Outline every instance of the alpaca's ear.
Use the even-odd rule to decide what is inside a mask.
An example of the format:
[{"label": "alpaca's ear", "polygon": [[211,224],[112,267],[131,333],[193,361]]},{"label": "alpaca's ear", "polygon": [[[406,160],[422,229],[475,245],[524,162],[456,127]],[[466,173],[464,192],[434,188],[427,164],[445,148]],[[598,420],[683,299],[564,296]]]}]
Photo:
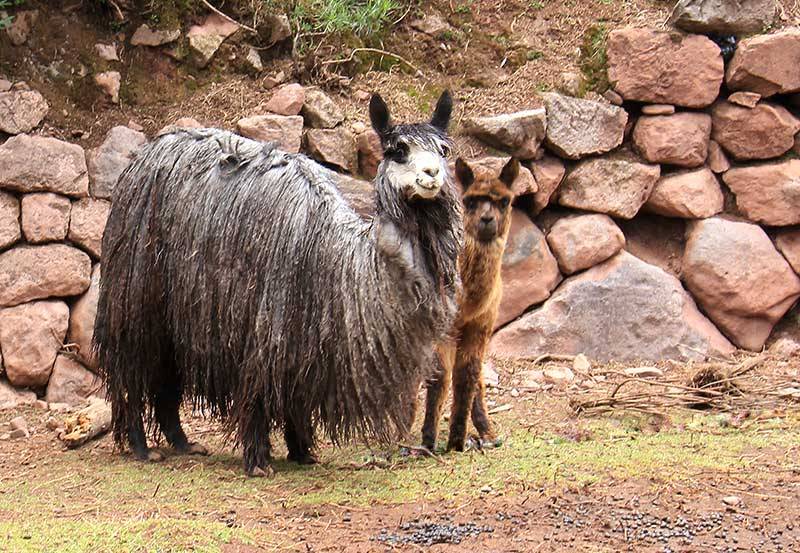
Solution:
[{"label": "alpaca's ear", "polygon": [[520,165],[517,159],[512,157],[505,165],[501,171],[499,180],[504,183],[507,187],[511,188],[519,173]]},{"label": "alpaca's ear", "polygon": [[445,90],[442,94],[437,102],[437,104],[431,119],[431,125],[443,131],[447,131],[452,111],[453,103],[449,90]]},{"label": "alpaca's ear", "polygon": [[460,157],[455,161],[455,170],[457,179],[465,191],[474,183],[474,176],[473,172],[467,163]]},{"label": "alpaca's ear", "polygon": [[391,127],[390,117],[388,108],[384,100],[378,94],[374,94],[371,98],[369,108],[370,120],[373,128],[378,134],[382,140],[389,131]]}]

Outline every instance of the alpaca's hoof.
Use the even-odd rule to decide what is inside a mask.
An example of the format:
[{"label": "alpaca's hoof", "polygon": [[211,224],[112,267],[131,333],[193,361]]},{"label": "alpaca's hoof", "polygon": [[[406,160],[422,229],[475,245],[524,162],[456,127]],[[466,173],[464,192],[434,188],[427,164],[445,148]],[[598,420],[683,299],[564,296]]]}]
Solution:
[{"label": "alpaca's hoof", "polygon": [[164,453],[158,450],[152,449],[147,452],[146,460],[150,462],[159,462],[164,461],[165,457]]},{"label": "alpaca's hoof", "polygon": [[482,437],[479,439],[480,449],[495,449],[500,447],[503,445],[503,441],[501,438],[486,436],[488,437]]},{"label": "alpaca's hoof", "polygon": [[463,452],[465,449],[465,444],[464,440],[455,440],[451,441],[448,441],[447,448],[446,448],[448,452],[452,451]]},{"label": "alpaca's hoof", "polygon": [[294,462],[301,465],[311,465],[318,464],[319,460],[315,453],[307,451],[303,453],[298,455],[288,455],[287,460]]},{"label": "alpaca's hoof", "polygon": [[273,468],[269,465],[262,468],[257,466],[247,471],[247,476],[253,478],[269,478],[273,477],[275,473]]},{"label": "alpaca's hoof", "polygon": [[181,454],[192,455],[197,455],[206,456],[210,454],[207,448],[201,444],[194,442],[188,444],[184,447],[178,450]]}]

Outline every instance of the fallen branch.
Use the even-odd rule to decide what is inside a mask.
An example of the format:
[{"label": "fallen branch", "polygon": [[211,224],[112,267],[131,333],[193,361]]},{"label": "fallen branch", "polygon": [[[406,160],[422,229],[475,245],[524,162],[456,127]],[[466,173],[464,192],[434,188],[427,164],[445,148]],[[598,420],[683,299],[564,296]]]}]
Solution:
[{"label": "fallen branch", "polygon": [[76,448],[108,432],[111,426],[111,405],[105,401],[100,399],[95,399],[86,407],[67,417],[64,421],[65,432],[59,437],[70,450]]},{"label": "fallen branch", "polygon": [[241,28],[249,32],[255,34],[259,33],[253,28],[243,24],[235,20],[210,4],[207,0],[201,0],[203,4],[207,6],[211,10],[218,15],[231,22],[235,24]]},{"label": "fallen branch", "polygon": [[412,69],[416,72],[421,73],[421,71],[413,64],[401,56],[384,50],[373,48],[365,48],[356,48],[351,51],[349,57],[333,60],[327,60],[322,62],[321,65],[325,66],[326,65],[346,63],[352,62],[357,52],[368,52],[375,53],[392,57],[402,62]]}]

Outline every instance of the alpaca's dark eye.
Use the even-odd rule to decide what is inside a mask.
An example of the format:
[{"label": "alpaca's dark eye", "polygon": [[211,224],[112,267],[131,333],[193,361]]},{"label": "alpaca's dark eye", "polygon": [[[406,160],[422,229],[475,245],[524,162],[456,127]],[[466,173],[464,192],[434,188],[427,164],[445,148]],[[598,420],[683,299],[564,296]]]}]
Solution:
[{"label": "alpaca's dark eye", "polygon": [[387,158],[397,163],[402,164],[406,163],[408,160],[409,148],[407,144],[400,142],[385,150],[384,155]]},{"label": "alpaca's dark eye", "polygon": [[441,144],[441,155],[446,158],[447,156],[448,158],[451,152],[451,148],[447,145],[443,144],[442,146]]},{"label": "alpaca's dark eye", "polygon": [[509,203],[509,199],[508,198],[504,198],[500,200],[499,203],[502,209],[506,209],[508,207]]},{"label": "alpaca's dark eye", "polygon": [[474,210],[477,206],[478,202],[476,198],[470,197],[468,197],[463,200],[464,205],[467,210]]}]

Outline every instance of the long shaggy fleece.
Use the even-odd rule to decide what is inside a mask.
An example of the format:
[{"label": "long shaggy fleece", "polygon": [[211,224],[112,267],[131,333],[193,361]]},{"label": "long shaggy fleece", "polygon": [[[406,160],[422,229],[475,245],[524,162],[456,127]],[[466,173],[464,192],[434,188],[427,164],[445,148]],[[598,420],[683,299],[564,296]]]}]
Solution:
[{"label": "long shaggy fleece", "polygon": [[[335,442],[356,438],[386,440],[397,432],[407,433],[409,399],[432,361],[433,346],[445,336],[455,318],[455,296],[459,284],[456,260],[461,235],[460,206],[450,178],[436,200],[409,203],[398,195],[380,174],[376,182],[379,209],[373,222],[363,222],[337,192],[330,173],[301,155],[292,155],[221,130],[205,129],[168,133],[146,147],[120,178],[103,242],[104,264],[94,340],[114,408],[113,425],[115,440],[122,444],[134,418],[144,414],[147,426],[153,427],[153,398],[162,382],[176,376],[184,397],[191,399],[196,407],[228,420],[245,447],[260,427],[244,428],[257,412],[268,429],[280,427],[289,419],[302,439],[312,444],[318,426]],[[380,244],[405,244],[386,250]]]}]

